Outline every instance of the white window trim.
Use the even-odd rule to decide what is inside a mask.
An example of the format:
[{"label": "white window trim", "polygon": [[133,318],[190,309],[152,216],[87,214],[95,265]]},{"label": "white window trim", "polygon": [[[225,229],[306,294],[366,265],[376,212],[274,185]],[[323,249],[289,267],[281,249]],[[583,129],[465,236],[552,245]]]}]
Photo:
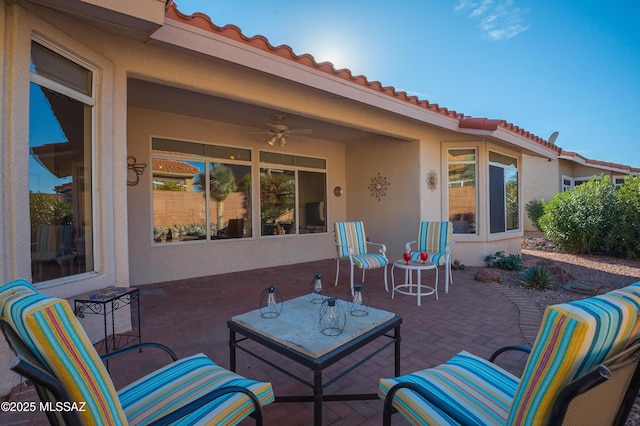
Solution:
[{"label": "white window trim", "polygon": [[98,146],[98,126],[99,108],[96,98],[98,94],[98,84],[99,68],[81,59],[69,51],[65,50],[37,35],[32,33],[29,46],[29,57],[31,53],[31,42],[37,43],[47,48],[68,60],[82,66],[92,73],[91,80],[91,90],[92,96],[88,96],[40,75],[30,72],[30,83],[34,83],[75,99],[91,107],[91,161],[92,185],[91,189],[92,195],[91,199],[92,209],[92,240],[93,270],[82,273],[36,283],[38,288],[48,288],[84,279],[89,276],[102,274],[102,264],[98,242],[102,241],[101,234],[101,224],[98,210],[99,202],[98,198],[100,193],[98,183],[99,179]]}]

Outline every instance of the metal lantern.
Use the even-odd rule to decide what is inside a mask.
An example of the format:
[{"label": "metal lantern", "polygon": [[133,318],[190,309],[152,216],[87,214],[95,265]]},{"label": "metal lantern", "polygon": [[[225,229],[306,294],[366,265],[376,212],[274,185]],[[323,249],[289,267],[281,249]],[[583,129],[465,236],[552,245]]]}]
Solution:
[{"label": "metal lantern", "polygon": [[335,336],[339,335],[344,331],[346,324],[346,314],[339,300],[332,298],[326,298],[323,302],[320,308],[319,323],[319,329],[324,335],[331,336]]},{"label": "metal lantern", "polygon": [[328,296],[322,285],[322,273],[315,273],[312,280],[310,284],[309,295],[309,299],[312,303],[319,304],[323,302]]},{"label": "metal lantern", "polygon": [[272,285],[265,288],[261,294],[260,299],[260,314],[262,318],[270,319],[279,316],[283,308],[283,301],[280,291],[274,286]]},{"label": "metal lantern", "polygon": [[370,296],[362,284],[355,284],[353,288],[353,295],[351,296],[350,307],[350,314],[353,316],[364,316],[368,315],[371,306],[370,303]]}]

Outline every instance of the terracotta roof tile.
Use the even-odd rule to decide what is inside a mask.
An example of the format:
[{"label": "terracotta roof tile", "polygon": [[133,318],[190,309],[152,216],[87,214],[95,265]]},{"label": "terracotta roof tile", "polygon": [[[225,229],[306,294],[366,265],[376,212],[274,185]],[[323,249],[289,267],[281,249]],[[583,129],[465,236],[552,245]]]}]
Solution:
[{"label": "terracotta roof tile", "polygon": [[200,169],[196,167],[180,161],[152,158],[152,171],[160,171],[171,174],[188,175],[193,176],[200,173]]},{"label": "terracotta roof tile", "polygon": [[240,28],[232,24],[228,24],[222,27],[215,25],[208,15],[198,12],[188,15],[179,11],[175,3],[171,2],[166,12],[166,17],[211,32],[218,34],[236,41],[315,69],[370,89],[448,117],[460,120],[460,128],[473,128],[475,122],[467,120],[480,120],[483,126],[492,126],[496,124],[495,131],[498,126],[558,152],[560,148],[529,132],[503,120],[476,119],[430,102],[426,100],[422,100],[403,91],[397,91],[393,86],[383,86],[379,81],[369,81],[365,76],[359,75],[355,76],[349,69],[337,69],[329,62],[316,62],[315,58],[309,54],[297,55],[289,45],[272,46],[267,38],[261,35],[257,35],[250,37],[245,36]]}]

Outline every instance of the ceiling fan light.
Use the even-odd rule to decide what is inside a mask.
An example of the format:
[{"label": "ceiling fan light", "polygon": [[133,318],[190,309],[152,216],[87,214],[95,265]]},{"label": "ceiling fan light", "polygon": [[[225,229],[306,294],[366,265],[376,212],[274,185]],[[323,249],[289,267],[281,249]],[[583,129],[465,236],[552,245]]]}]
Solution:
[{"label": "ceiling fan light", "polygon": [[282,147],[286,145],[286,140],[284,136],[280,138],[280,147]]},{"label": "ceiling fan light", "polygon": [[270,139],[267,143],[271,146],[274,146],[275,142],[277,138],[275,135],[274,137]]}]

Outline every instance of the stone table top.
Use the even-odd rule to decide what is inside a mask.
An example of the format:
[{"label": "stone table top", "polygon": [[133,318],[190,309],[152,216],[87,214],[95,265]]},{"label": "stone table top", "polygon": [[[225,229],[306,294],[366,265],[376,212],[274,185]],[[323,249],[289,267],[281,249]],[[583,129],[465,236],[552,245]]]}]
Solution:
[{"label": "stone table top", "polygon": [[395,317],[395,314],[387,311],[371,308],[368,315],[360,317],[349,315],[349,301],[339,300],[347,315],[345,330],[339,336],[327,336],[321,333],[318,324],[321,304],[315,304],[309,301],[308,295],[283,302],[282,312],[278,317],[269,319],[262,318],[259,309],[232,317],[231,321],[290,348],[313,358],[318,358]]}]

